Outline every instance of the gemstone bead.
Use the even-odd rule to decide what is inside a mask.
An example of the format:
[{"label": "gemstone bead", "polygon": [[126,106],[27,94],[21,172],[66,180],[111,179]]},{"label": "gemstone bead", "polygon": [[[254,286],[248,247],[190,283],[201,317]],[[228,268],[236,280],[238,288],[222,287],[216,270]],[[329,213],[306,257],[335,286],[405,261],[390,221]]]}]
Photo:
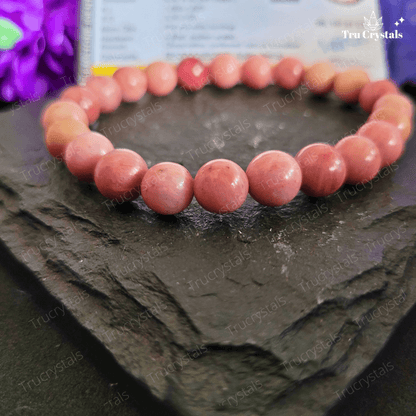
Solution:
[{"label": "gemstone bead", "polygon": [[228,89],[233,87],[240,82],[241,76],[241,66],[237,59],[233,56],[228,54],[221,54],[214,58],[210,65],[209,70],[209,80],[219,88]]},{"label": "gemstone bead", "polygon": [[334,84],[333,89],[336,96],[340,99],[347,103],[354,103],[358,102],[358,98],[361,90],[370,80],[366,72],[362,70],[358,69],[350,69],[343,72],[337,74],[334,79]]},{"label": "gemstone bead", "polygon": [[358,130],[357,134],[368,138],[374,142],[378,148],[382,159],[381,168],[390,165],[400,158],[404,150],[404,142],[401,136],[401,133],[397,127],[392,124],[385,121],[372,121],[365,124]]},{"label": "gemstone bead", "polygon": [[147,67],[146,71],[148,82],[148,90],[150,94],[157,96],[165,96],[169,94],[174,90],[176,86],[178,81],[177,72],[175,68],[170,64],[163,62],[154,62]]},{"label": "gemstone bead", "polygon": [[88,117],[89,124],[93,124],[100,116],[100,101],[96,93],[95,93],[90,89],[85,87],[79,86],[72,86],[67,88],[66,88],[60,96],[61,99],[71,100],[77,103],[86,113]]},{"label": "gemstone bead", "polygon": [[46,133],[45,142],[47,148],[49,152],[53,157],[58,158],[63,158],[66,146],[80,135],[89,131],[88,126],[82,122],[75,120],[71,118],[66,118],[68,119],[59,120],[52,124],[48,129]]},{"label": "gemstone bead", "polygon": [[192,91],[196,91],[201,89],[207,84],[208,80],[209,69],[198,59],[194,58],[186,58],[179,64],[177,68],[178,80],[178,85],[186,90]]},{"label": "gemstone bead", "polygon": [[393,94],[398,93],[397,86],[392,82],[388,80],[380,80],[378,81],[370,82],[365,85],[361,90],[359,96],[359,103],[363,110],[369,113],[371,112],[376,101],[384,95],[389,94]]},{"label": "gemstone bead", "polygon": [[294,158],[290,155],[284,152],[275,150],[271,150],[260,154],[253,159],[248,166],[246,172],[249,182],[249,193],[256,201],[263,205],[275,207],[283,205],[289,202],[296,196],[300,189],[302,182],[302,175],[300,167]]},{"label": "gemstone bead", "polygon": [[135,102],[139,100],[143,97],[147,90],[147,78],[146,73],[138,68],[134,67],[124,67],[117,70],[113,75],[113,77],[118,84],[121,90],[122,94],[122,101],[127,102]]},{"label": "gemstone bead", "polygon": [[346,176],[346,183],[353,185],[368,182],[376,176],[381,166],[381,156],[376,144],[369,139],[363,136],[353,135],[344,138],[335,145],[335,149],[341,154],[346,164],[347,175]]},{"label": "gemstone bead", "polygon": [[110,113],[114,111],[118,108],[121,103],[122,97],[122,92],[120,87],[113,77],[103,76],[92,76],[86,79],[86,86],[94,92],[95,92],[99,99],[102,113]]},{"label": "gemstone bead", "polygon": [[115,200],[120,203],[137,199],[140,194],[140,186],[143,178],[148,169],[145,161],[140,155],[133,151],[126,149],[115,149],[102,157],[97,164],[94,173],[94,181],[100,193],[108,199]]},{"label": "gemstone bead", "polygon": [[303,77],[304,73],[304,67],[301,61],[293,57],[285,57],[276,65],[272,69],[272,76],[273,82],[277,85],[286,89],[293,89],[299,86]]},{"label": "gemstone bead", "polygon": [[272,79],[271,74],[271,67],[269,62],[267,58],[260,55],[256,55],[249,58],[243,63],[241,71],[241,81],[247,86],[254,89],[260,89],[264,88],[270,84]]},{"label": "gemstone bead", "polygon": [[306,195],[314,197],[324,197],[332,194],[342,187],[345,181],[347,171],[345,163],[340,153],[333,147],[324,143],[316,143],[307,146],[300,150],[295,157],[302,171],[302,184],[301,189]]},{"label": "gemstone bead", "polygon": [[240,166],[230,160],[222,159],[217,159],[209,162],[202,166],[197,173],[194,183],[194,194],[199,204],[208,211],[221,214],[233,212],[241,206],[247,198],[249,186],[247,175]]},{"label": "gemstone bead", "polygon": [[88,117],[85,111],[75,102],[71,100],[65,100],[63,101],[55,101],[47,106],[42,113],[41,119],[41,123],[45,131],[55,122],[66,119],[71,118],[84,124],[88,126],[89,122]]},{"label": "gemstone bead", "polygon": [[372,112],[368,120],[371,121],[385,121],[390,123],[396,126],[400,130],[402,138],[405,142],[409,138],[412,128],[412,121],[410,117],[399,108],[391,107],[382,107]]},{"label": "gemstone bead", "polygon": [[96,132],[89,131],[80,135],[68,144],[65,150],[64,156],[65,162],[70,172],[77,177],[80,181],[93,182],[94,178],[94,171],[97,164],[101,157],[115,149],[114,148],[111,142],[104,136]]},{"label": "gemstone bead", "polygon": [[317,95],[324,95],[332,89],[334,80],[336,73],[334,69],[330,63],[326,62],[320,62],[313,65],[306,69],[303,77],[303,81],[307,88],[313,93]]},{"label": "gemstone bead", "polygon": [[193,184],[194,180],[188,170],[182,166],[176,163],[164,162],[155,165],[148,170],[144,176],[141,186],[141,191],[142,197],[147,206],[157,213],[164,215],[173,215],[182,211],[188,207],[192,200],[193,196]]},{"label": "gemstone bead", "polygon": [[377,100],[374,105],[372,110],[374,111],[380,108],[385,107],[393,107],[398,108],[402,111],[406,113],[409,117],[413,117],[414,110],[412,101],[406,97],[400,94],[386,94]]}]

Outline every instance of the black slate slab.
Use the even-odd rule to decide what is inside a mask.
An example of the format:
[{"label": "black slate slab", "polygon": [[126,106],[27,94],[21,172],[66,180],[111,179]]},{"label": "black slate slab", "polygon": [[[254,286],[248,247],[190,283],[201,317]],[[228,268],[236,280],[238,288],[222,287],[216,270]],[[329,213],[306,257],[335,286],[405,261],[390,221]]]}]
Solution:
[{"label": "black slate slab", "polygon": [[[113,356],[128,373],[145,385],[160,399],[169,401],[183,415],[322,415],[356,376],[372,362],[397,324],[415,302],[416,275],[406,272],[414,253],[416,201],[414,157],[416,141],[412,138],[402,159],[391,167],[383,169],[374,181],[364,187],[345,187],[337,194],[325,199],[311,199],[300,193],[289,205],[275,209],[260,206],[249,197],[241,209],[225,217],[206,212],[194,201],[188,210],[174,217],[164,217],[151,212],[140,199],[133,203],[110,202],[100,195],[93,185],[80,183],[57,161],[51,159],[44,146],[38,119],[42,101],[0,115],[0,216],[1,238],[13,254],[33,272],[33,279],[38,279]],[[271,87],[257,93],[240,86],[225,92],[209,87],[192,95],[179,90],[164,98],[146,96],[139,104],[123,105],[116,113],[101,118],[94,128],[110,137],[116,147],[125,147],[139,152],[150,165],[167,160],[184,164],[194,176],[201,165],[214,157],[235,160],[244,170],[255,155],[273,148],[294,154],[304,145],[318,141],[334,143],[363,124],[367,115],[339,103],[335,98],[317,99],[301,88],[291,95]],[[389,377],[387,363],[383,374],[378,376]]]}]

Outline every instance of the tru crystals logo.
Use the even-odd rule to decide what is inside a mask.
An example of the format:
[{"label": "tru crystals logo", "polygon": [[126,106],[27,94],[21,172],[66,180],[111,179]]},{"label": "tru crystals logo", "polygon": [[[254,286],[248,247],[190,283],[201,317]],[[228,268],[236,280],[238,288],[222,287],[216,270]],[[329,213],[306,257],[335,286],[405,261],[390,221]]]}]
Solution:
[{"label": "tru crystals logo", "polygon": [[[379,32],[383,25],[382,21],[382,17],[377,18],[374,11],[373,12],[368,20],[365,16],[363,25],[365,29],[363,32],[351,32],[348,30],[342,30],[345,39],[358,39],[362,38],[367,39],[372,39],[378,41],[381,39],[403,39],[403,34],[396,29],[394,32],[385,31],[383,32]],[[401,18],[395,22],[396,27],[403,23],[405,19]]]}]

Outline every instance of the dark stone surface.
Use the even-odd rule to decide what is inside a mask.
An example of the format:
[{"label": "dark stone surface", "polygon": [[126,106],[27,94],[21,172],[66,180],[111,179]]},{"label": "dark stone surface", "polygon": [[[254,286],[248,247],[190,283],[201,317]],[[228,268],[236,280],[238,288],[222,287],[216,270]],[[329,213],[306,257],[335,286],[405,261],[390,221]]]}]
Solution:
[{"label": "dark stone surface", "polygon": [[[151,212],[141,201],[111,206],[92,185],[79,183],[60,162],[52,161],[42,143],[42,134],[38,122],[41,102],[0,115],[0,150],[1,236],[5,244],[58,301],[62,302],[82,326],[101,342],[123,368],[160,399],[170,401],[183,415],[320,415],[338,400],[336,391],[342,391],[377,356],[398,321],[414,304],[416,276],[407,270],[414,253],[416,188],[414,167],[415,139],[409,141],[406,154],[394,167],[386,169],[365,189],[346,187],[330,198],[314,200],[301,194],[287,206],[276,209],[262,207],[249,198],[241,209],[227,217],[206,213],[194,202],[187,211],[174,217],[163,217]],[[283,106],[285,94],[271,87],[259,93],[240,87],[224,92],[210,87],[189,96],[178,90],[166,98],[145,97],[138,105],[125,105],[112,115],[103,117],[95,129],[105,132],[117,147],[126,147],[139,152],[149,164],[168,160],[182,163],[194,174],[203,163],[214,158],[230,158],[246,168],[250,160],[263,150],[278,149],[294,154],[304,145],[318,141],[335,142],[364,123],[365,115],[332,99],[314,99],[300,88],[291,103]],[[247,387],[257,381],[257,390]],[[251,325],[241,328],[246,318]]]}]

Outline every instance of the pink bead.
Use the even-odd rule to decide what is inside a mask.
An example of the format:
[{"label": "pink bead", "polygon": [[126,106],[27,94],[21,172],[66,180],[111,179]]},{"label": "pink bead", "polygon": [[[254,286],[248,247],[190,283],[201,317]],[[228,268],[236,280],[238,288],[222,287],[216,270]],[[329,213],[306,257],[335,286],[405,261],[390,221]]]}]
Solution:
[{"label": "pink bead", "polygon": [[175,68],[170,64],[162,62],[154,62],[147,67],[146,71],[148,82],[148,90],[152,95],[159,96],[165,96],[171,93],[175,89],[178,80],[177,76],[177,72]]},{"label": "pink bead", "polygon": [[414,109],[413,108],[413,103],[410,99],[405,96],[401,94],[397,93],[398,94],[388,94],[384,95],[376,101],[372,109],[373,112],[381,108],[386,107],[393,107],[400,108],[408,117],[413,118]]},{"label": "pink bead", "polygon": [[94,173],[94,180],[97,187],[101,194],[107,198],[115,200],[120,203],[136,199],[140,194],[140,185],[144,176],[148,169],[146,163],[140,155],[128,149],[116,149],[103,156],[97,163]]},{"label": "pink bead", "polygon": [[380,80],[378,81],[370,82],[363,86],[363,87],[360,91],[358,101],[363,110],[369,113],[371,112],[376,101],[384,95],[389,94],[394,94],[398,93],[398,89],[396,85],[392,81],[388,80]]},{"label": "pink bead", "polygon": [[240,80],[241,66],[237,59],[231,55],[227,54],[222,54],[214,58],[210,65],[209,78],[211,82],[220,88],[227,89],[234,87]]},{"label": "pink bead", "polygon": [[139,100],[143,97],[147,90],[147,77],[145,73],[138,68],[134,67],[124,67],[117,70],[113,75],[113,77],[116,81],[120,87],[122,92],[122,100],[125,102],[134,102]]},{"label": "pink bead", "polygon": [[110,113],[116,110],[119,106],[121,102],[122,98],[122,94],[121,89],[116,81],[112,77],[102,76],[91,76],[86,80],[86,84],[89,89],[96,93],[100,101],[101,111],[103,113]]},{"label": "pink bead", "polygon": [[385,121],[373,121],[363,125],[358,131],[357,134],[368,138],[375,143],[379,150],[382,159],[381,168],[390,165],[400,158],[404,150],[404,142],[402,138],[400,130],[397,127],[390,123]]},{"label": "pink bead", "polygon": [[272,79],[271,72],[271,67],[268,59],[260,55],[255,55],[257,56],[252,56],[246,60],[242,66],[241,77],[244,84],[251,88],[256,89],[260,89],[264,88],[269,85]]},{"label": "pink bead", "polygon": [[284,57],[278,64],[272,68],[272,76],[273,82],[277,85],[286,89],[293,89],[299,86],[303,77],[304,71],[304,67],[301,61],[295,58],[291,57]]},{"label": "pink bead", "polygon": [[104,136],[96,132],[92,132],[90,131],[79,136],[68,144],[65,151],[64,158],[66,164],[70,172],[74,175],[81,181],[93,182],[94,178],[94,171],[97,164],[101,157],[113,150],[114,148],[111,142]]},{"label": "pink bead", "polygon": [[93,124],[100,116],[100,101],[96,93],[95,93],[90,89],[85,87],[79,86],[72,86],[65,89],[60,96],[61,99],[67,99],[71,100],[75,102],[85,111],[88,117],[89,124]]},{"label": "pink bead", "polygon": [[344,184],[346,176],[346,165],[340,153],[331,146],[323,143],[316,143],[307,146],[300,150],[295,157],[302,171],[302,184],[301,189],[306,195],[314,197],[325,197],[335,192]]},{"label": "pink bead", "polygon": [[354,185],[368,182],[376,176],[381,166],[381,155],[376,145],[369,139],[362,136],[354,135],[346,137],[336,144],[335,148],[341,155],[345,161],[347,170],[346,183]]},{"label": "pink bead", "polygon": [[248,179],[242,168],[230,160],[218,159],[207,163],[200,168],[195,178],[194,185],[194,194],[199,204],[205,209],[211,212],[220,214],[232,212],[239,208],[247,198],[249,186]]},{"label": "pink bead", "polygon": [[300,189],[302,182],[302,175],[300,167],[294,158],[290,155],[281,151],[271,150],[260,154],[253,159],[248,166],[246,173],[249,181],[249,191],[251,196],[259,203],[267,206],[280,206],[289,202],[296,196]]},{"label": "pink bead", "polygon": [[195,91],[199,90],[205,86],[208,81],[208,77],[209,71],[207,67],[198,59],[194,58],[186,58],[181,62],[177,68],[178,80],[178,85],[187,90],[191,91]]},{"label": "pink bead", "polygon": [[147,206],[157,213],[165,215],[173,215],[182,211],[188,207],[192,200],[193,196],[193,178],[187,169],[177,163],[165,162],[156,165],[149,169],[146,173],[141,184],[141,191],[142,197]]},{"label": "pink bead", "polygon": [[63,100],[54,101],[49,104],[43,109],[41,117],[41,123],[45,131],[54,123],[69,118],[84,123],[87,127],[89,122],[88,116],[84,110],[75,102],[72,100],[67,99]]}]

